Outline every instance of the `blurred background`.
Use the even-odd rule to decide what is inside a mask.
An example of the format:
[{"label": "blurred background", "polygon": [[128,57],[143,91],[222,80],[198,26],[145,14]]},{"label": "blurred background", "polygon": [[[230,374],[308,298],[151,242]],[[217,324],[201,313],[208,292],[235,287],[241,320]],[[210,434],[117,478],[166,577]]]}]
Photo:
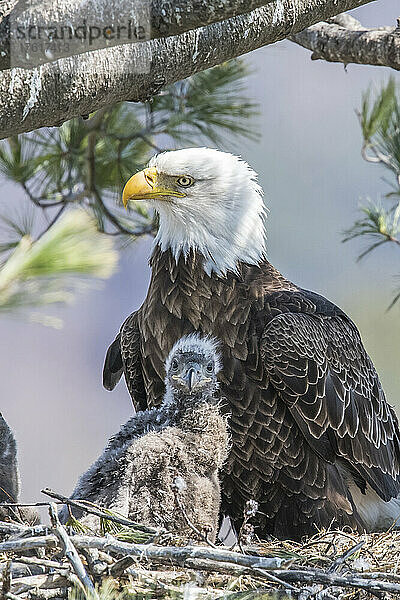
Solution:
[{"label": "blurred background", "polygon": [[[261,139],[254,141],[239,139],[227,144],[228,149],[240,154],[258,172],[269,210],[268,243],[270,261],[295,283],[325,295],[348,313],[359,327],[366,347],[380,375],[389,400],[400,411],[400,303],[386,311],[400,282],[394,279],[398,263],[398,247],[388,243],[358,264],[356,260],[362,249],[363,239],[341,244],[343,231],[351,226],[358,216],[358,206],[368,198],[376,200],[388,191],[382,167],[363,162],[360,153],[362,138],[355,110],[360,107],[362,95],[371,85],[379,89],[394,73],[379,67],[334,64],[310,60],[310,53],[297,45],[285,41],[256,51],[244,58],[252,71],[246,78],[246,95],[259,105],[259,115],[253,118]],[[41,499],[40,488],[47,487],[69,495],[77,478],[98,455],[108,439],[132,413],[131,401],[122,381],[112,394],[102,389],[101,378],[105,352],[126,316],[140,305],[146,293],[150,274],[147,262],[151,251],[151,237],[145,237],[122,251],[117,272],[104,283],[77,295],[73,305],[57,309],[53,314],[62,318],[64,328],[58,329],[31,322],[17,313],[1,314],[0,374],[1,411],[14,431],[19,447],[23,499],[30,502]],[[398,0],[382,0],[352,12],[366,26],[393,25],[398,15]],[[20,187],[2,179],[0,211],[26,211],[25,195]]]}]

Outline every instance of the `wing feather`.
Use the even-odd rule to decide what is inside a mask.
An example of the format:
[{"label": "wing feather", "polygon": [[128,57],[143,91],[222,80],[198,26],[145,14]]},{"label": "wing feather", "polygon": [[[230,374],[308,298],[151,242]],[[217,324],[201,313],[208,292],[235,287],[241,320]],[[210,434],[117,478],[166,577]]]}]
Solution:
[{"label": "wing feather", "polygon": [[398,422],[393,410],[388,404],[375,369],[363,346],[358,330],[353,323],[342,315],[329,316],[287,313],[275,317],[268,323],[262,335],[261,352],[268,378],[288,407],[306,440],[319,456],[332,463],[339,459],[348,462],[365,481],[370,484],[383,499],[387,500],[400,492],[400,436]]},{"label": "wing feather", "polygon": [[119,333],[109,348],[106,355],[103,371],[103,384],[106,389],[111,390],[115,387],[124,372],[126,383],[134,405],[137,410],[145,410],[147,407],[147,401],[142,371],[141,356],[141,338],[138,320],[138,310],[129,316],[124,322]]},{"label": "wing feather", "polygon": [[123,367],[120,343],[120,333],[119,333],[108,349],[106,355],[103,370],[103,386],[109,391],[113,390],[119,381],[123,373]]}]

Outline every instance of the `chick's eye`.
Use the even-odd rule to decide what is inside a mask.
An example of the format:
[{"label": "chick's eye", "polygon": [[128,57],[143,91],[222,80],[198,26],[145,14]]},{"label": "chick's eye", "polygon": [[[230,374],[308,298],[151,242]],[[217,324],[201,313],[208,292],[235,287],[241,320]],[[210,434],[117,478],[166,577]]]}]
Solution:
[{"label": "chick's eye", "polygon": [[194,179],[191,177],[186,175],[178,178],[177,181],[178,185],[182,187],[189,187],[193,185],[194,183]]},{"label": "chick's eye", "polygon": [[208,363],[206,368],[208,373],[209,372],[211,373],[213,370],[213,363],[211,362],[209,363]]},{"label": "chick's eye", "polygon": [[175,370],[178,368],[178,363],[176,359],[173,359],[171,365],[172,369]]}]

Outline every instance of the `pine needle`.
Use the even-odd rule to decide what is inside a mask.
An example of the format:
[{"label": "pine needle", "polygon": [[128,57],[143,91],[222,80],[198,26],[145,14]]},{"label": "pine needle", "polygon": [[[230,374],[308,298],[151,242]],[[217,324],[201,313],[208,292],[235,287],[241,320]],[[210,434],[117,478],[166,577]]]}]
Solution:
[{"label": "pine needle", "polygon": [[9,311],[18,308],[70,302],[77,290],[87,287],[90,278],[109,278],[115,270],[119,255],[114,249],[112,239],[97,231],[92,218],[82,210],[74,210],[67,213],[36,242],[26,235],[20,241],[13,252],[0,269],[0,311]]}]

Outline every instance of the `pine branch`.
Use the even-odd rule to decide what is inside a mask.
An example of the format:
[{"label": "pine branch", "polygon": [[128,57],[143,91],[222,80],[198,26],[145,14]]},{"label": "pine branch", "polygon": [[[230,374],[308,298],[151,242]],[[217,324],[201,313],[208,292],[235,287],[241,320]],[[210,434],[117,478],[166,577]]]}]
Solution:
[{"label": "pine branch", "polygon": [[71,211],[50,228],[39,240],[33,242],[29,236],[24,236],[14,251],[6,260],[0,268],[0,311],[13,311],[22,308],[68,302],[72,299],[74,291],[82,287],[83,279],[87,282],[88,278],[108,278],[114,271],[118,257],[111,240],[97,232],[91,218],[82,211]]},{"label": "pine branch", "polygon": [[[399,94],[393,79],[390,79],[387,85],[383,87],[373,101],[370,89],[363,97],[361,109],[358,114],[363,138],[361,153],[365,161],[374,164],[379,164],[389,171],[394,178],[392,189],[379,204],[370,203],[366,206],[361,207],[363,216],[354,223],[344,234],[344,242],[358,238],[371,240],[370,244],[360,253],[358,260],[362,259],[380,247],[388,243],[400,248],[400,105]],[[400,292],[397,292],[392,302],[391,307],[400,297]]]}]

